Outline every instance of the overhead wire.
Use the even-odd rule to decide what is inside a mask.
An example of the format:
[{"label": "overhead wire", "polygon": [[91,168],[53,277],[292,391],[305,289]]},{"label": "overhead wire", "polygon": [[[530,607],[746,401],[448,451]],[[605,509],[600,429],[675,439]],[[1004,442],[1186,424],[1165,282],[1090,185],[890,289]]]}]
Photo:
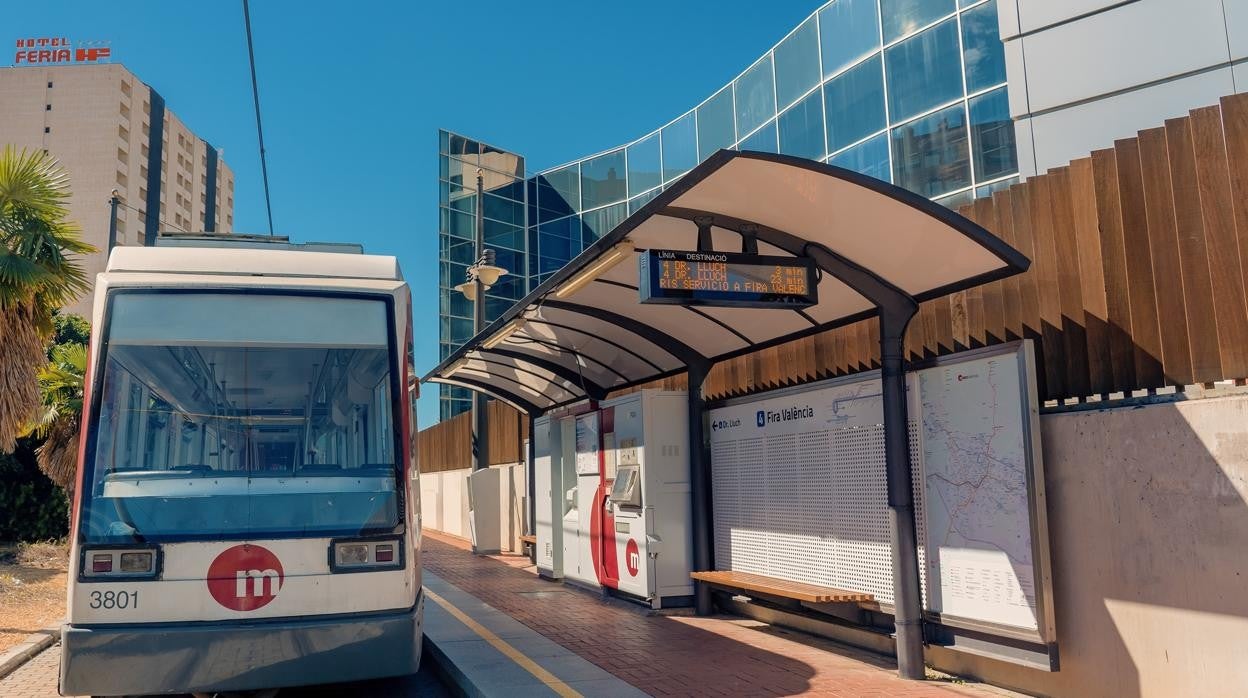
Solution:
[{"label": "overhead wire", "polygon": [[254,55],[254,47],[251,26],[248,0],[243,0],[243,6],[248,49],[248,53],[255,110],[261,164],[269,231],[271,237],[274,233],[269,182],[267,171],[267,160],[261,120],[261,111]]}]

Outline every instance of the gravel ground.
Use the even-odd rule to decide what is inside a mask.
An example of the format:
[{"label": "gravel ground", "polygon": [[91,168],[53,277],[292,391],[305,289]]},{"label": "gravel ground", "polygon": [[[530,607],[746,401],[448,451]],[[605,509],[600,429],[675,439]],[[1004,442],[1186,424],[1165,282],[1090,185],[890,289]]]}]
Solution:
[{"label": "gravel ground", "polygon": [[22,641],[29,634],[56,622],[64,617],[66,598],[67,549],[63,544],[38,543],[13,546],[0,546],[0,653]]}]

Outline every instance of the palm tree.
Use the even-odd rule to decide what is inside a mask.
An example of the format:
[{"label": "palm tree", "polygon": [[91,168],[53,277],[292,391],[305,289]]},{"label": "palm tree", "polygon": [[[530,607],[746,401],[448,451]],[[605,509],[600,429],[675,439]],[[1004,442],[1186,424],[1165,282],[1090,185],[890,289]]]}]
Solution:
[{"label": "palm tree", "polygon": [[37,373],[45,363],[44,346],[53,329],[53,310],[76,299],[90,287],[85,273],[73,256],[95,251],[81,240],[78,228],[67,220],[69,195],[68,176],[55,160],[41,150],[16,152],[10,145],[0,155],[0,452],[12,451],[21,428],[33,420],[41,402]]},{"label": "palm tree", "polygon": [[87,347],[82,344],[57,344],[51,348],[51,359],[37,375],[43,399],[34,420],[25,426],[19,436],[33,435],[45,441],[36,450],[36,459],[40,469],[72,498],[77,462],[79,435],[83,405],[83,390],[87,359]]}]

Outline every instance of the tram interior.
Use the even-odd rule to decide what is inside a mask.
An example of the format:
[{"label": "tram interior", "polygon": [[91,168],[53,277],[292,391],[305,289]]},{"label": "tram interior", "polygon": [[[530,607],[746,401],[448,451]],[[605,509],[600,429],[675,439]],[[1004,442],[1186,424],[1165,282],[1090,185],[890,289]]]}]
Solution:
[{"label": "tram interior", "polygon": [[354,531],[393,527],[397,522],[394,421],[389,353],[385,347],[155,345],[122,343],[109,347],[95,450],[93,498],[104,505],[92,507],[89,527],[103,537],[196,536],[282,532]]}]

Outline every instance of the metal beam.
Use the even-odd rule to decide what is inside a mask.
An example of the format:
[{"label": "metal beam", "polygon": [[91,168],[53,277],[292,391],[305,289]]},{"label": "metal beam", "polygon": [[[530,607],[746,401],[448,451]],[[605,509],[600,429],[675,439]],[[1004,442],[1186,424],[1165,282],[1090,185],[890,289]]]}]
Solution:
[{"label": "metal beam", "polygon": [[[688,378],[687,405],[689,454],[693,560],[695,571],[709,571],[714,569],[713,556],[713,535],[710,459],[705,438],[705,405],[702,393],[702,387],[710,368],[706,361],[689,365]],[[695,613],[705,616],[713,613],[712,589],[704,582],[695,580],[694,588]]]},{"label": "metal beam", "polygon": [[489,350],[478,350],[484,354],[492,354],[527,363],[547,371],[556,376],[582,389],[588,397],[597,400],[604,399],[608,391],[597,383],[586,378],[580,373],[551,360],[498,346]]},{"label": "metal beam", "polygon": [[617,326],[659,347],[687,366],[707,362],[706,358],[690,346],[673,337],[639,321],[604,309],[556,300],[543,300],[540,306],[586,315]]},{"label": "metal beam", "polygon": [[[478,350],[478,356],[472,357],[470,361],[476,361],[503,368],[516,373],[523,373],[534,377],[554,388],[563,391],[574,398],[579,396],[577,391],[561,385],[558,381],[537,372],[524,365],[515,365],[490,357],[488,352],[484,350]],[[539,368],[536,364],[525,359],[525,363]],[[541,392],[534,388],[526,386],[530,391]],[[497,374],[505,378],[511,378],[503,374]],[[573,388],[580,387],[573,384]],[[471,370],[470,366],[467,370]]]},{"label": "metal beam", "polygon": [[[634,357],[652,368],[657,372],[662,372],[664,369],[646,357],[632,349],[607,338],[595,335],[584,329],[574,327],[543,318],[530,318],[526,322],[530,324],[536,323],[571,331],[589,337],[594,340],[614,347]],[[586,353],[585,349],[577,349],[569,348],[565,350],[583,355],[588,359],[605,366],[607,365]],[[626,381],[630,379],[617,371],[614,372]]]},{"label": "metal beam", "polygon": [[521,411],[531,413],[543,413],[544,409],[527,400],[509,392],[475,379],[460,377],[449,378],[445,377],[432,377],[425,380],[432,382],[459,386],[494,397],[507,403]]},{"label": "metal beam", "polygon": [[[537,395],[546,400],[552,405],[562,402],[542,391],[526,385],[515,378],[499,373],[492,372],[486,368],[478,368],[466,366],[455,372],[451,377],[456,377],[465,372],[473,372],[485,375],[477,379],[488,385],[492,385],[487,379],[494,379],[503,380],[518,386],[524,391]],[[480,359],[469,359],[473,360],[487,363]],[[553,382],[548,384],[557,387]],[[571,399],[576,399],[575,393]]]}]

